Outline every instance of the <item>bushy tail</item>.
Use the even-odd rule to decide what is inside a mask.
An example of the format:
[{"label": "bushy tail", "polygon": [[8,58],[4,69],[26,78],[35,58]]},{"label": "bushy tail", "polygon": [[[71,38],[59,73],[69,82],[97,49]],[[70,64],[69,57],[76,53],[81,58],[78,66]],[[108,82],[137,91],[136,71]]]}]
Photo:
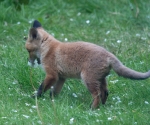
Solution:
[{"label": "bushy tail", "polygon": [[138,80],[142,80],[146,79],[150,77],[150,69],[149,71],[144,73],[138,72],[129,68],[125,66],[114,56],[110,59],[110,64],[113,69],[119,76],[124,76],[122,77]]}]

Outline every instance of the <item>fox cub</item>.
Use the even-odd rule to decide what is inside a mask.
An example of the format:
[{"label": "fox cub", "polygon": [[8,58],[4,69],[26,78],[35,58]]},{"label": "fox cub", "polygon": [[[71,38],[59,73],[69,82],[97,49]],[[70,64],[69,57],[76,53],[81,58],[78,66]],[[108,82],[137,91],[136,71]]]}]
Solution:
[{"label": "fox cub", "polygon": [[84,42],[80,42],[64,43],[59,41],[45,31],[39,21],[35,20],[32,27],[29,32],[28,38],[26,42],[25,46],[29,54],[29,62],[33,65],[35,64],[35,60],[37,60],[39,64],[41,63],[46,73],[46,76],[43,82],[40,86],[35,96],[39,97],[46,91],[52,87],[50,94],[58,94],[61,90],[66,79],[69,78],[77,78],[82,79],[86,87],[87,87],[93,98],[93,101],[90,108],[94,109],[98,107],[100,103],[105,104],[108,96],[108,92],[106,78],[112,68],[118,75],[131,79],[142,80],[150,77],[150,71],[143,73],[138,72],[124,66],[114,55],[103,48],[97,45],[90,43]]}]

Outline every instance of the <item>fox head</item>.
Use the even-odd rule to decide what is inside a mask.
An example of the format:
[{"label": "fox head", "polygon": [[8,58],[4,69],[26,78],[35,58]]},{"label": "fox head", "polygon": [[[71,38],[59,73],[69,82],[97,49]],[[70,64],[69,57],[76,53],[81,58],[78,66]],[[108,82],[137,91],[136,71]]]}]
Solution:
[{"label": "fox head", "polygon": [[40,63],[40,44],[42,40],[41,36],[38,31],[39,28],[42,28],[41,24],[36,20],[33,22],[33,27],[29,30],[29,34],[26,42],[25,47],[27,50],[29,54],[28,62],[33,66],[34,66],[36,59],[39,65]]},{"label": "fox head", "polygon": [[41,62],[40,60],[41,54],[41,45],[43,42],[44,41],[49,37],[47,37],[48,35],[46,31],[45,32],[40,23],[40,21],[39,23],[36,19],[33,23],[33,25],[31,29],[29,30],[29,34],[26,42],[25,47],[27,50],[29,54],[29,56],[28,60],[31,65],[34,66],[36,59],[38,64],[42,63]]}]

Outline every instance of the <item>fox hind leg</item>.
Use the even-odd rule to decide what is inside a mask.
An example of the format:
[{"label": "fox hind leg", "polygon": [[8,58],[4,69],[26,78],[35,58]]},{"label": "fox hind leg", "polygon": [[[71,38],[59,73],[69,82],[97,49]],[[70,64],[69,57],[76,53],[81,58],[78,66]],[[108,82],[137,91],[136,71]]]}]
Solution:
[{"label": "fox hind leg", "polygon": [[87,87],[91,94],[93,98],[93,103],[92,101],[91,108],[93,109],[98,108],[100,103],[102,102],[102,104],[106,104],[105,103],[107,99],[108,95],[107,85],[105,77],[102,77],[102,74],[101,76],[99,75],[94,75],[87,73],[85,73],[85,72],[81,74],[81,77]]},{"label": "fox hind leg", "polygon": [[92,105],[91,103],[91,108],[94,109],[98,108],[101,100],[100,95],[101,95],[100,86],[100,81],[96,80],[94,76],[92,78],[91,74],[86,73],[82,73],[81,76],[81,77],[84,82],[84,83],[90,92],[92,96],[93,100]]},{"label": "fox hind leg", "polygon": [[103,80],[99,81],[87,82],[86,84],[88,89],[92,95],[93,99],[93,101],[91,105],[91,108],[94,109],[99,107],[100,102],[102,102],[102,104],[105,104],[106,101],[108,96],[107,84],[105,78]]},{"label": "fox hind leg", "polygon": [[101,92],[100,89],[100,84],[97,80],[97,82],[92,82],[86,83],[87,87],[91,94],[93,98],[93,101],[91,105],[91,108],[94,109],[98,108],[101,100],[100,99]]}]

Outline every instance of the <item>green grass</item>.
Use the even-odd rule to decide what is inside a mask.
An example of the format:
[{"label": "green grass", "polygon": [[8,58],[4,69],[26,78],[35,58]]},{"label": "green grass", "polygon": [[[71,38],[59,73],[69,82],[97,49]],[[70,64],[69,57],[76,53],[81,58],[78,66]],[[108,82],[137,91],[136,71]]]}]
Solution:
[{"label": "green grass", "polygon": [[[150,79],[141,81],[131,80],[119,77],[112,71],[107,78],[108,79],[109,97],[105,105],[100,105],[100,109],[91,111],[89,107],[92,100],[91,95],[81,82],[80,80],[68,79],[60,95],[52,100],[50,100],[48,91],[43,98],[36,100],[30,97],[43,79],[45,75],[43,70],[39,68],[30,68],[27,64],[27,60],[28,54],[24,46],[25,42],[23,37],[28,35],[28,31],[31,26],[31,22],[35,19],[39,20],[47,31],[55,36],[59,41],[76,41],[80,40],[94,43],[102,46],[117,56],[126,66],[139,71],[144,72],[150,69],[150,19],[150,1],[148,0],[101,0],[84,0],[80,1],[76,0],[49,0],[29,1],[29,3],[25,5],[21,4],[19,10],[14,3],[9,0],[4,0],[0,2],[1,13],[0,16],[0,79],[1,83],[0,92],[0,125],[36,125],[40,124],[47,125],[67,125],[71,124],[70,122],[75,125],[119,125],[148,125],[150,120],[149,113],[150,115]],[[78,96],[74,98],[73,93]],[[120,43],[117,42],[119,39]]]}]

